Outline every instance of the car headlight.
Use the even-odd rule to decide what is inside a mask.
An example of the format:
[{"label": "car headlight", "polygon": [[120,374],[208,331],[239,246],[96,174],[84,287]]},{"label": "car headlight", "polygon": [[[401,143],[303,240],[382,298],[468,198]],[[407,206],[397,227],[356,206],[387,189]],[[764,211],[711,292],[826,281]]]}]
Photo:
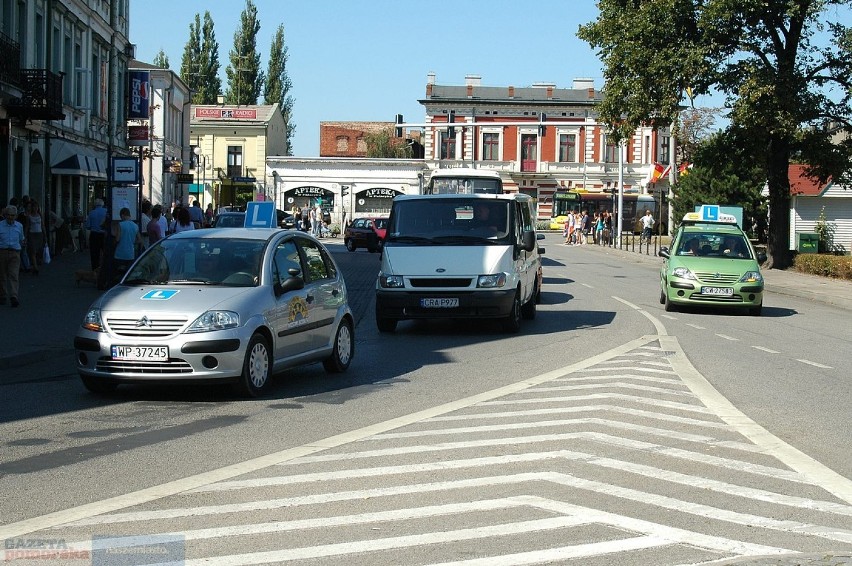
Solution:
[{"label": "car headlight", "polygon": [[672,272],[672,276],[680,278],[694,280],[698,280],[695,276],[688,268],[684,267],[676,267]]},{"label": "car headlight", "polygon": [[82,326],[86,329],[97,332],[104,332],[104,326],[102,322],[100,309],[92,308],[85,314]]},{"label": "car headlight", "polygon": [[508,276],[506,273],[497,273],[499,274],[481,275],[478,277],[477,284],[477,288],[500,288],[505,286]]},{"label": "car headlight", "polygon": [[378,279],[379,286],[383,288],[404,288],[404,280],[402,276],[398,275],[385,275],[380,273]]},{"label": "car headlight", "polygon": [[199,317],[187,328],[186,332],[189,333],[211,331],[220,330],[239,327],[240,323],[239,315],[235,312],[229,311],[207,311]]},{"label": "car headlight", "polygon": [[757,271],[748,271],[740,278],[739,282],[744,283],[757,283],[763,281],[762,275]]}]

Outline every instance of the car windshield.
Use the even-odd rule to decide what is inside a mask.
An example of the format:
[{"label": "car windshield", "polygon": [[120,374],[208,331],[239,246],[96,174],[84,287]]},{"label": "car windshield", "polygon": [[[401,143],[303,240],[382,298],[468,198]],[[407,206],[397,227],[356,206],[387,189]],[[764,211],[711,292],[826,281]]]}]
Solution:
[{"label": "car windshield", "polygon": [[705,233],[697,232],[684,233],[676,251],[678,256],[716,257],[715,258],[723,257],[741,259],[752,259],[751,249],[743,236],[736,234],[722,234],[709,232]]},{"label": "car windshield", "polygon": [[502,244],[509,242],[509,201],[493,199],[462,198],[456,199],[431,199],[426,198],[395,202],[392,223],[388,227],[389,240],[413,243],[422,242],[425,237],[435,244],[457,245],[471,245],[483,241]]},{"label": "car windshield", "polygon": [[149,248],[123,279],[122,283],[126,285],[175,284],[195,284],[233,286],[254,286],[258,284],[262,254],[266,241],[200,237],[196,238],[164,239]]}]

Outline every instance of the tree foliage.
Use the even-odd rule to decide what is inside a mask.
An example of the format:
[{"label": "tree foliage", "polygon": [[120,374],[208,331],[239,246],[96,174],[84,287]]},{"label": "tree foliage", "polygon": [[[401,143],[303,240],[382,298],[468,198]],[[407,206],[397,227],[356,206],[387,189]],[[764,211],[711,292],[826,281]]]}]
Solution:
[{"label": "tree foliage", "polygon": [[292,140],[296,125],[291,118],[294,104],[294,99],[290,92],[292,88],[292,83],[287,71],[288,51],[284,38],[284,27],[282,23],[276,30],[271,45],[268,63],[264,93],[264,104],[271,104],[278,103],[286,126],[286,139],[287,155],[292,156]]},{"label": "tree foliage", "polygon": [[[789,226],[790,194],[788,170],[792,157],[809,164],[817,178],[842,180],[850,175],[852,142],[831,143],[824,125],[829,119],[852,133],[852,110],[850,92],[852,73],[852,34],[849,27],[841,23],[844,14],[848,15],[852,0],[613,0],[599,0],[599,19],[581,27],[578,35],[598,51],[604,64],[605,87],[600,120],[610,124],[615,134],[624,140],[642,123],[674,123],[686,88],[697,94],[709,93],[714,88],[725,95],[732,129],[738,130],[733,139],[750,139],[757,151],[744,157],[747,167],[760,167],[769,190],[770,225],[768,243],[769,267],[785,268],[791,263]],[[818,35],[829,47],[814,40]]]},{"label": "tree foliage", "polygon": [[208,10],[204,15],[204,19],[202,23],[200,14],[196,13],[194,20],[190,25],[190,36],[185,46],[181,65],[180,76],[192,92],[192,104],[215,104],[221,91],[221,80],[218,75],[220,65],[218,59],[218,44],[215,39],[214,24]]},{"label": "tree foliage", "polygon": [[366,146],[366,157],[371,158],[411,158],[413,154],[412,148],[402,138],[398,138],[393,135],[394,127],[388,127],[374,132],[366,133],[364,139]]},{"label": "tree foliage", "polygon": [[153,63],[154,66],[165,69],[170,69],[169,59],[162,48],[161,48],[155,57]]},{"label": "tree foliage", "polygon": [[230,104],[247,105],[257,104],[265,79],[263,71],[261,71],[260,56],[256,46],[257,35],[260,29],[260,23],[257,16],[257,9],[252,0],[246,0],[246,5],[240,16],[240,25],[234,35],[234,45],[230,53],[230,62],[226,69],[228,86],[225,96],[225,101]]}]

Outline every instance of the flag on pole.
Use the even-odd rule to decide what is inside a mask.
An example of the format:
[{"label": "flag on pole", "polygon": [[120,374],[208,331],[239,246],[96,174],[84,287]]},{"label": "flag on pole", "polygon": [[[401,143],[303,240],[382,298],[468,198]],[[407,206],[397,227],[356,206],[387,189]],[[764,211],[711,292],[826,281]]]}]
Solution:
[{"label": "flag on pole", "polygon": [[691,163],[685,162],[678,167],[678,172],[681,177],[685,176],[689,174],[689,170],[691,169],[693,165]]},{"label": "flag on pole", "polygon": [[669,175],[671,171],[671,163],[664,168],[664,169],[661,175],[662,178],[667,178]]},{"label": "flag on pole", "polygon": [[656,183],[663,175],[665,169],[662,164],[655,162],[652,167],[651,174],[651,182]]}]

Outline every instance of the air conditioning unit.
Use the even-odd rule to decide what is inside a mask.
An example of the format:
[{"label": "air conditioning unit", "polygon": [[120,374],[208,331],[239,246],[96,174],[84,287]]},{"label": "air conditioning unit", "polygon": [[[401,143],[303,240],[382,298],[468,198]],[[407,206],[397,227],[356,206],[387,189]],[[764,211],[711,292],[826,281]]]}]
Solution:
[{"label": "air conditioning unit", "polygon": [[125,55],[129,57],[130,58],[135,58],[136,45],[131,43],[128,43],[125,48]]}]

